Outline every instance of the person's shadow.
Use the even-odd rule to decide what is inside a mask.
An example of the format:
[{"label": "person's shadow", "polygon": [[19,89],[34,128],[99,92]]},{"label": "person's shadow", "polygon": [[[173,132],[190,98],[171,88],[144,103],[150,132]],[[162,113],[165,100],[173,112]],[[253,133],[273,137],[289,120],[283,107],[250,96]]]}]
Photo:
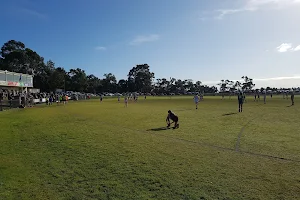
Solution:
[{"label": "person's shadow", "polygon": [[237,114],[237,112],[232,112],[230,113],[226,113],[221,116],[228,116]]},{"label": "person's shadow", "polygon": [[149,129],[146,131],[162,131],[169,130],[169,128],[165,127],[160,127],[158,128]]}]

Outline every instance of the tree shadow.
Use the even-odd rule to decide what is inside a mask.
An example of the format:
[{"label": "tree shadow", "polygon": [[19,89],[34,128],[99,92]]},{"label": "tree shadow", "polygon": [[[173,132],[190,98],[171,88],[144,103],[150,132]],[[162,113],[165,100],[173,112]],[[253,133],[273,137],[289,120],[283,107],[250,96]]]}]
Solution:
[{"label": "tree shadow", "polygon": [[230,113],[226,113],[221,116],[228,116],[237,114],[237,112],[232,112]]},{"label": "tree shadow", "polygon": [[146,131],[162,131],[169,130],[169,128],[165,127],[160,127],[158,128],[149,129]]}]

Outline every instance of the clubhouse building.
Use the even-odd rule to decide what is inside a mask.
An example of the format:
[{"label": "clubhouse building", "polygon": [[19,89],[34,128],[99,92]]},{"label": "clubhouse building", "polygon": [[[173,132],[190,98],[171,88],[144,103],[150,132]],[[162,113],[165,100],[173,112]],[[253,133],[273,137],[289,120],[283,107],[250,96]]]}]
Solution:
[{"label": "clubhouse building", "polygon": [[28,74],[24,74],[0,70],[0,89],[10,91],[14,93],[28,91],[28,89],[33,88],[33,76]]}]

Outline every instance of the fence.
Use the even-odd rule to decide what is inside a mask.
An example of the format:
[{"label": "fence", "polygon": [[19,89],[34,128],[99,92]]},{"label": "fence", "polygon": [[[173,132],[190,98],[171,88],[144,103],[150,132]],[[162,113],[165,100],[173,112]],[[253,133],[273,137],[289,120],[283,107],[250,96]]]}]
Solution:
[{"label": "fence", "polygon": [[18,108],[20,105],[20,103],[19,99],[7,100],[1,100],[0,98],[0,111],[1,111],[14,108]]},{"label": "fence", "polygon": [[[38,104],[43,104],[47,102],[47,99],[45,98],[41,98],[37,99],[22,97],[16,97],[13,99],[7,100],[9,99],[4,99],[0,97],[0,111],[16,108],[22,108],[32,106]],[[71,96],[70,95],[69,100],[79,101],[77,100],[85,100],[87,99],[85,95],[77,95],[75,96]]]}]

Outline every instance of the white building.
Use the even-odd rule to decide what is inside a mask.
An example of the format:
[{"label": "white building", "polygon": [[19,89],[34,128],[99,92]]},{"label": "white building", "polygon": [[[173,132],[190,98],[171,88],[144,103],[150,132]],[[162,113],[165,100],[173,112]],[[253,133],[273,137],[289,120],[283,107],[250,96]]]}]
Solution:
[{"label": "white building", "polygon": [[21,92],[26,91],[30,88],[33,88],[33,76],[28,74],[24,74],[0,70],[0,89],[3,89],[11,91],[14,93],[17,92]]}]

